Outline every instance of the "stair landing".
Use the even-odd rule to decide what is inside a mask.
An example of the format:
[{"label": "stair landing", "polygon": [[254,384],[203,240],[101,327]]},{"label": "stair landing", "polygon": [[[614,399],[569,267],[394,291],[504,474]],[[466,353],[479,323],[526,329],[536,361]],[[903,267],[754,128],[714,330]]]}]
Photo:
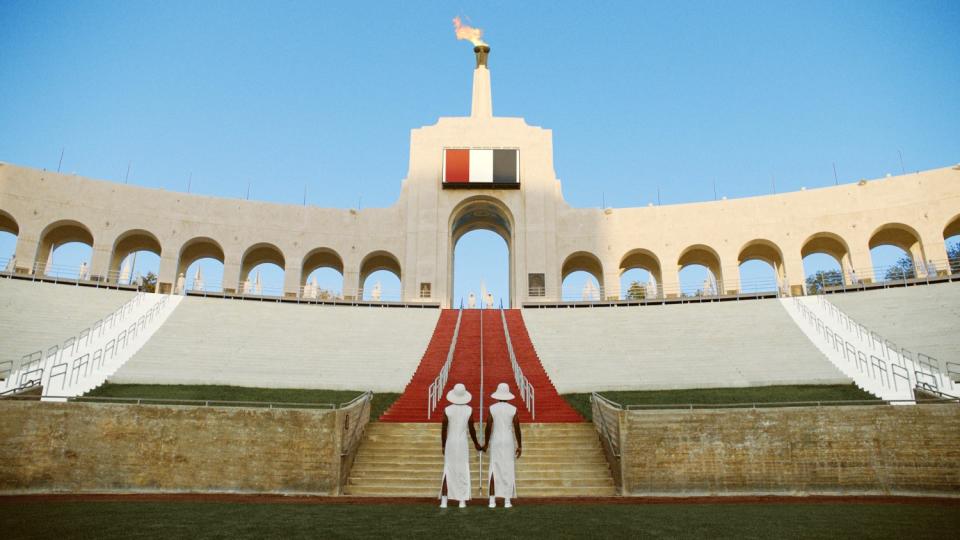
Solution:
[{"label": "stair landing", "polygon": [[[596,497],[616,495],[616,489],[598,437],[592,423],[540,423],[522,424],[523,454],[517,461],[517,497]],[[345,495],[378,497],[435,497],[439,495],[443,466],[440,425],[435,423],[397,423],[375,422],[368,425],[346,484],[343,489]],[[472,485],[474,497],[486,496],[486,489],[481,490],[478,453],[472,452]],[[488,470],[484,455],[484,479]]]}]

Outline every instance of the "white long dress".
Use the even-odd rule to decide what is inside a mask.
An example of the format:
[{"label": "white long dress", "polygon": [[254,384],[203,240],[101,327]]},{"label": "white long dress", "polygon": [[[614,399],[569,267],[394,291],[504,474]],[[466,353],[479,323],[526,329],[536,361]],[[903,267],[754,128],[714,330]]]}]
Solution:
[{"label": "white long dress", "polygon": [[489,464],[488,483],[491,477],[494,481],[494,491],[491,496],[506,498],[516,497],[515,465],[516,444],[513,426],[513,421],[516,414],[516,407],[506,402],[499,402],[489,407],[493,425],[491,436],[488,447]]},{"label": "white long dress", "polygon": [[447,481],[447,492],[448,498],[456,500],[467,501],[471,499],[471,489],[469,439],[468,425],[472,414],[472,408],[467,405],[456,405],[450,404],[444,410],[448,422],[447,437],[445,445],[443,478],[441,480],[441,496],[442,492],[443,480]]}]

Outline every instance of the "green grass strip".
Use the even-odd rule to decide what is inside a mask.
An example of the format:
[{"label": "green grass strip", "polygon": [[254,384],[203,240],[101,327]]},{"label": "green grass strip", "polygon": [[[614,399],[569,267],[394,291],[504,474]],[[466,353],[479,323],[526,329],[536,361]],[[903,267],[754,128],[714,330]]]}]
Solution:
[{"label": "green grass strip", "polygon": [[[875,396],[851,384],[845,385],[790,385],[732,388],[716,388],[645,391],[603,391],[598,393],[607,398],[622,405],[716,404],[819,401],[878,400]],[[589,393],[563,394],[569,404],[588,419],[592,419]]]},{"label": "green grass strip", "polygon": [[[85,397],[142,398],[172,400],[235,401],[285,403],[320,404],[330,403],[337,404],[345,403],[357,397],[363,392],[354,390],[294,389],[278,388],[259,388],[216,385],[158,385],[136,384],[114,384],[108,383],[85,395]],[[375,393],[371,405],[371,419],[376,420],[385,409],[397,399],[398,393]]]},{"label": "green grass strip", "polygon": [[614,538],[794,538],[817,539],[860,538],[945,538],[960,525],[960,513],[955,505],[889,504],[777,504],[669,504],[643,505],[575,504],[524,504],[521,498],[513,509],[487,509],[481,500],[474,500],[467,509],[450,508],[443,511],[432,504],[247,504],[212,502],[56,502],[0,504],[0,527],[6,538],[95,538],[162,539],[253,538],[264,539],[319,538]]}]

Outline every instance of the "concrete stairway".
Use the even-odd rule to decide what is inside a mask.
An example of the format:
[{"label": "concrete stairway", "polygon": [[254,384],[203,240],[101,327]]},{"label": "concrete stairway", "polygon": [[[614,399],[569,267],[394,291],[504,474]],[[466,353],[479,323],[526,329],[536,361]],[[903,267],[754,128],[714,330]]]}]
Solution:
[{"label": "concrete stairway", "polygon": [[304,305],[186,297],[173,315],[138,354],[111,377],[111,382],[149,384],[218,384],[239,386],[280,388],[367,389],[379,392],[398,392],[415,369],[437,324],[440,310]]},{"label": "concrete stairway", "polygon": [[0,361],[19,361],[23,355],[61,343],[66,339],[77,334],[96,320],[114,311],[135,296],[135,292],[104,289],[12,279],[0,279]]},{"label": "concrete stairway", "polygon": [[647,390],[736,387],[794,384],[848,384],[850,380],[834,367],[800,331],[776,299],[735,302],[613,308],[573,309],[523,309],[524,322],[544,368],[561,393],[607,390]]},{"label": "concrete stairway", "polygon": [[549,376],[546,372],[533,345],[526,327],[521,310],[507,310],[505,316],[516,358],[525,376],[535,386],[536,422],[580,422],[585,421],[559,394]]},{"label": "concrete stairway", "polygon": [[946,370],[946,362],[960,364],[960,334],[956,331],[960,326],[960,283],[943,283],[929,285],[875,290],[829,295],[829,301],[859,322],[897,345],[915,353],[923,353],[939,360],[941,370]]},{"label": "concrete stairway", "polygon": [[449,309],[442,311],[433,334],[418,367],[399,398],[382,414],[379,420],[397,422],[426,421],[427,393],[431,384],[437,376],[447,358],[451,342],[456,326],[458,310]]},{"label": "concrete stairway", "polygon": [[[436,423],[396,423],[376,422],[368,425],[343,494],[358,496],[435,497],[439,495],[443,466],[440,425]],[[616,490],[596,433],[591,423],[565,423],[525,424],[521,426],[523,441],[523,455],[517,462],[517,497],[554,497],[613,496]],[[474,451],[472,466],[474,497],[486,496],[480,494],[479,459]],[[484,456],[484,481],[488,472],[486,456]]]}]

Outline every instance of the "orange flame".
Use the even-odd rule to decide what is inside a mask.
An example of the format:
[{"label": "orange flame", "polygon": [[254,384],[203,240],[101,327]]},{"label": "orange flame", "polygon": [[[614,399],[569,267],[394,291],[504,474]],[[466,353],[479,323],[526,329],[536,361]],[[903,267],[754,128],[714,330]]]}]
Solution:
[{"label": "orange flame", "polygon": [[457,40],[468,40],[472,42],[474,46],[479,46],[488,45],[481,38],[483,33],[482,29],[470,27],[472,26],[462,24],[460,17],[458,16],[453,18],[453,23],[455,30]]}]

